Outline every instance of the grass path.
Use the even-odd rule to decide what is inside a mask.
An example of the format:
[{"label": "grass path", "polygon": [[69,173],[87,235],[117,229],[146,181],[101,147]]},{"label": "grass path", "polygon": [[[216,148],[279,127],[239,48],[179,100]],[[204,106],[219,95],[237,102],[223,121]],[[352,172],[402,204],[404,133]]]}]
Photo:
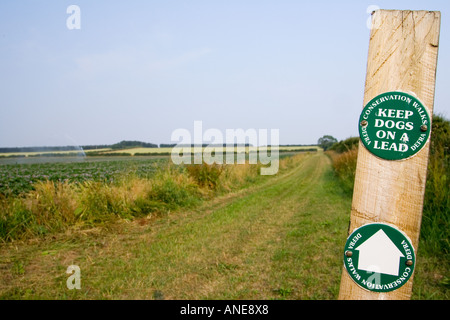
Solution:
[{"label": "grass path", "polygon": [[[341,252],[345,242],[349,218],[351,199],[345,197],[333,175],[329,158],[322,153],[304,155],[297,167],[249,188],[210,201],[193,210],[174,213],[154,221],[143,219],[133,222],[124,222],[99,229],[69,234],[23,244],[11,244],[0,246],[0,298],[89,299],[319,299],[336,299],[338,292],[342,267]],[[73,263],[81,268],[82,290],[67,290],[65,269]]]}]

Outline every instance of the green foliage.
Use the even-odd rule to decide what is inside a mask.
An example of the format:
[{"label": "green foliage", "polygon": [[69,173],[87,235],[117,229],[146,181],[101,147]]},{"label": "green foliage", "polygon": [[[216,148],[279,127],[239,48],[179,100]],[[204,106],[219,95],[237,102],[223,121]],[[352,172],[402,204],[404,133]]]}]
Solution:
[{"label": "green foliage", "polygon": [[353,190],[356,169],[359,137],[353,137],[334,143],[328,150],[327,154],[332,158],[332,164],[336,174],[341,180],[344,191],[351,194]]},{"label": "green foliage", "polygon": [[342,140],[333,144],[329,149],[330,150],[336,151],[338,153],[342,153],[350,150],[356,147],[358,147],[359,141],[359,137],[352,137],[345,140]]},{"label": "green foliage", "polygon": [[134,202],[130,209],[131,214],[136,217],[143,216],[147,215],[154,212],[163,212],[167,209],[164,203],[160,201],[153,200],[146,197],[138,197]]},{"label": "green foliage", "polygon": [[331,156],[332,164],[336,174],[340,179],[342,183],[343,190],[351,194],[353,191],[355,175],[356,171],[358,149],[357,146],[345,152],[341,153],[327,153]]},{"label": "green foliage", "polygon": [[149,143],[138,141],[125,141],[125,140],[118,143],[111,145],[111,147],[113,150],[130,148],[137,147],[154,148],[158,148],[158,146],[157,144]]},{"label": "green foliage", "polygon": [[448,255],[450,252],[449,240],[450,232],[449,218],[450,198],[450,183],[449,179],[450,175],[450,156],[449,152],[450,142],[450,122],[440,116],[433,116],[430,146],[430,153],[425,194],[421,233],[421,237],[424,241],[427,251],[436,254],[444,253]]},{"label": "green foliage", "polygon": [[91,152],[89,152],[88,155],[90,157],[110,157],[127,156],[131,156],[131,153],[123,152],[105,152],[99,151],[101,152],[93,151]]},{"label": "green foliage", "polygon": [[0,194],[0,208],[2,208],[2,211],[0,215],[0,239],[3,239],[7,241],[18,238],[24,234],[28,233],[31,228],[35,225],[35,218],[31,212],[32,211],[27,210],[23,203],[16,199],[6,198]]},{"label": "green foliage", "polygon": [[62,181],[81,183],[87,181],[112,182],[122,176],[131,172],[135,174],[139,177],[151,177],[160,165],[168,161],[165,159],[137,159],[131,158],[119,160],[70,162],[62,161],[55,163],[10,164],[4,165],[0,165],[0,194],[9,195],[19,195],[34,190],[34,186],[37,182],[41,181],[64,182]]},{"label": "green foliage", "polygon": [[204,162],[201,164],[196,164],[187,166],[187,171],[190,176],[197,182],[199,186],[203,187],[207,187],[214,190],[218,187],[221,175],[223,171],[223,167],[217,164],[213,164],[209,165]]},{"label": "green foliage", "polygon": [[318,139],[318,145],[325,151],[335,143],[337,142],[337,139],[330,135],[324,135],[324,136]]},{"label": "green foliage", "polygon": [[127,207],[125,201],[121,201],[118,195],[114,191],[111,186],[100,182],[90,181],[85,181],[80,187],[79,204],[80,212],[79,219],[87,222],[92,225],[96,223],[102,222],[110,220],[116,216],[124,216],[127,212]]},{"label": "green foliage", "polygon": [[134,153],[134,156],[169,156],[172,154],[169,152],[160,152],[156,153]]},{"label": "green foliage", "polygon": [[157,175],[153,184],[151,192],[148,195],[148,199],[163,203],[167,209],[172,210],[183,206],[187,207],[194,204],[198,195],[197,187],[189,181],[186,177],[175,172],[173,169],[169,168],[168,170]]}]

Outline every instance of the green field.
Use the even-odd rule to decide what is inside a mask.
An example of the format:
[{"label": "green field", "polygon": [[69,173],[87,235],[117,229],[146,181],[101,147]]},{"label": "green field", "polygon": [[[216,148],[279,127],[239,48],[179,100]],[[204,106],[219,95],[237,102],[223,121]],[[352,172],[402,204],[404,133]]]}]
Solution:
[{"label": "green field", "polygon": [[[22,163],[8,159],[0,159],[0,194],[10,195],[11,194],[16,195],[33,190],[35,182],[43,181],[64,182],[79,183],[87,181],[111,182],[125,175],[132,173],[140,177],[150,177],[159,166],[168,162],[168,157],[141,157],[137,158],[127,157],[96,157],[88,161],[84,158],[56,157],[52,157],[46,161],[42,162],[43,158],[22,159]],[[2,161],[6,164],[1,165]]]},{"label": "green field", "polygon": [[[18,194],[32,190],[35,182],[49,180],[55,182],[82,182],[91,180],[98,181],[112,181],[124,174],[128,174],[132,172],[141,177],[147,177],[162,163],[167,163],[173,148],[133,148],[117,150],[105,149],[90,150],[86,152],[86,156],[72,156],[74,151],[17,153],[8,153],[0,154],[9,156],[0,159],[0,194]],[[280,147],[281,157],[304,151],[321,150],[315,146],[293,146],[291,147]],[[247,147],[232,148],[233,152],[247,152],[257,150],[257,148]],[[13,155],[21,155],[22,157],[16,159]],[[94,152],[97,156],[89,156]],[[139,157],[133,156],[140,153]]]},{"label": "green field", "polygon": [[[64,231],[4,243],[0,247],[0,298],[7,299],[337,299],[342,268],[342,251],[347,235],[351,203],[351,196],[343,190],[332,169],[330,158],[320,152],[287,157],[281,163],[281,171],[276,176],[262,176],[248,175],[242,166],[229,167],[238,171],[233,177],[241,177],[241,182],[234,187],[211,193],[201,201],[187,206],[182,204],[158,215],[139,216],[134,219],[124,218],[81,228],[68,228]],[[448,299],[449,295],[438,279],[445,276],[446,266],[439,266],[422,256],[419,250],[416,272],[417,285],[413,289],[413,299]],[[81,270],[81,290],[69,290],[66,286],[68,265],[78,265]],[[170,195],[178,194],[185,200],[191,199],[170,183]],[[140,191],[139,184],[126,184],[127,189],[134,190],[123,198]],[[166,182],[178,180],[182,184],[181,176],[173,176],[160,186],[169,186]],[[100,188],[97,195],[103,194]]]}]

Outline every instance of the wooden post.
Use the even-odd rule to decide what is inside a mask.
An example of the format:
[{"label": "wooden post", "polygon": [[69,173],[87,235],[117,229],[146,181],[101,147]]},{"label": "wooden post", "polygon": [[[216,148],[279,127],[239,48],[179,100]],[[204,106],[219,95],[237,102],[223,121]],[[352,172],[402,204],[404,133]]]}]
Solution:
[{"label": "wooden post", "polygon": [[[433,111],[436,69],[439,42],[440,12],[428,11],[377,10],[372,15],[372,28],[370,38],[364,97],[364,106],[376,96],[385,92],[397,90],[414,93],[426,107],[431,117]],[[429,142],[413,157],[405,160],[395,161],[380,159],[368,151],[360,140],[350,222],[349,234],[356,228],[368,223],[379,222],[394,225],[405,233],[410,238],[417,253],[423,206],[429,150]],[[412,290],[412,277],[405,285],[394,291],[383,293],[372,292],[359,287],[350,277],[344,267],[342,274],[339,299],[410,299]]]}]

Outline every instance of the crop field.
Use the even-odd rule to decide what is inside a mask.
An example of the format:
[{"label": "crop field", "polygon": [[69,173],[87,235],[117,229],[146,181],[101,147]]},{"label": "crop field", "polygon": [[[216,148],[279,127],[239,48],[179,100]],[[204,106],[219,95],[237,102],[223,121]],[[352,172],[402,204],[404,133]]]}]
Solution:
[{"label": "crop field", "polygon": [[[169,160],[168,154],[172,152],[173,148],[132,148],[119,150],[103,149],[85,151],[87,156],[72,157],[73,151],[13,153],[2,153],[0,160],[0,194],[7,195],[11,194],[16,195],[32,190],[35,183],[39,181],[66,182],[82,182],[90,180],[102,182],[112,182],[121,175],[133,173],[138,177],[150,177],[157,167]],[[318,146],[283,146],[279,148],[282,154],[280,158],[297,152],[319,150]],[[249,152],[259,150],[255,147],[235,147],[232,152]],[[93,152],[97,153],[95,157],[89,157]],[[46,158],[46,154],[52,155]]]},{"label": "crop field", "polygon": [[86,160],[82,158],[52,158],[55,161],[39,163],[37,159],[32,159],[35,163],[28,163],[0,164],[0,194],[12,194],[16,195],[22,193],[32,190],[35,183],[39,181],[66,182],[82,182],[90,180],[102,182],[112,182],[124,174],[133,174],[139,177],[147,178],[151,176],[159,166],[168,161],[168,157],[162,158],[151,158],[145,157],[141,158],[123,157],[110,157],[98,159]]}]

